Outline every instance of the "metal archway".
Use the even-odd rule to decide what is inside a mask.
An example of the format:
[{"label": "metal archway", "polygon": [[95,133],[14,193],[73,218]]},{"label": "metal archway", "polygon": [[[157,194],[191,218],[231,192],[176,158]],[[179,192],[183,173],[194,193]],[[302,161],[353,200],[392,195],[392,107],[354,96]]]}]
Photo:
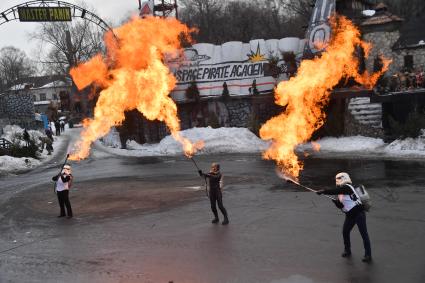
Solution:
[{"label": "metal archway", "polygon": [[62,1],[46,0],[33,0],[35,1],[30,1],[16,5],[0,13],[0,25],[4,24],[11,21],[19,20],[18,8],[21,7],[69,7],[71,10],[71,16],[74,18],[81,18],[89,21],[95,24],[105,31],[109,31],[113,32],[112,28],[102,19],[95,14],[83,8],[73,4],[66,2]]}]

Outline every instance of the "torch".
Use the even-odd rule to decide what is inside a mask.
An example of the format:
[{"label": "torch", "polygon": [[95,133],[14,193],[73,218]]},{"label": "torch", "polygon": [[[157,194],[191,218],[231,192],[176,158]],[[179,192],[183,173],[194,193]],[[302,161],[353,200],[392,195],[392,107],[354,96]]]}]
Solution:
[{"label": "torch", "polygon": [[[286,182],[291,183],[307,190],[313,192],[317,193],[318,191],[304,185],[303,185],[289,176],[281,172],[282,171],[278,169],[280,168],[276,168],[276,172],[278,175],[280,177],[286,181]],[[322,195],[324,196],[334,201],[336,200],[332,197],[327,195]]]},{"label": "torch", "polygon": [[[197,164],[194,158],[192,157],[194,156],[187,156],[193,163],[195,167],[196,167],[198,171],[202,171],[201,170]],[[206,177],[204,177],[205,183],[205,192],[207,197],[209,198],[208,189]]]}]

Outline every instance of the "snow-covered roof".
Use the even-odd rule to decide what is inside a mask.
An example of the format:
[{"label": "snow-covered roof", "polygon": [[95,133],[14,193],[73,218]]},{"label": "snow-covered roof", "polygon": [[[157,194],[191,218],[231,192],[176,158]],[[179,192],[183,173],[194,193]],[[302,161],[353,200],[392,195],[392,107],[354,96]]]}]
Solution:
[{"label": "snow-covered roof", "polygon": [[70,86],[71,85],[67,83],[59,80],[57,80],[52,82],[51,82],[40,87],[38,88],[40,89],[45,88],[62,87]]},{"label": "snow-covered roof", "polygon": [[26,89],[24,88],[29,85],[24,83],[22,84],[18,84],[13,86],[9,88],[10,91],[14,91]]}]

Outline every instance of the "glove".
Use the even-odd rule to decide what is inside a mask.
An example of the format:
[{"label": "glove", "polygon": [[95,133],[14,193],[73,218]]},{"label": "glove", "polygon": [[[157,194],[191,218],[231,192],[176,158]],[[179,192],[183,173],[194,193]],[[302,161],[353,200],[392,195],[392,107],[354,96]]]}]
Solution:
[{"label": "glove", "polygon": [[324,193],[324,190],[318,190],[316,193],[316,194],[321,195]]},{"label": "glove", "polygon": [[334,203],[337,208],[341,209],[345,206],[337,199],[332,199],[333,204]]},{"label": "glove", "polygon": [[202,176],[203,173],[202,170],[198,170],[199,175]]}]

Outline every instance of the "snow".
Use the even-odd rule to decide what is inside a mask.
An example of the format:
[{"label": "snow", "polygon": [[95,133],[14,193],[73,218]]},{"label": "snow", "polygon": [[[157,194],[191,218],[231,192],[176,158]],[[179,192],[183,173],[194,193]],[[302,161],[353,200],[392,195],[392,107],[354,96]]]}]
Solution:
[{"label": "snow", "polygon": [[33,158],[26,158],[24,157],[18,158],[5,155],[6,156],[0,156],[0,172],[7,172],[18,171],[26,169],[30,169],[40,165],[41,161],[38,160]]},{"label": "snow", "polygon": [[[54,140],[53,144],[54,150],[52,155],[48,155],[46,148],[39,155],[39,159],[24,157],[18,158],[5,155],[6,156],[0,156],[0,175],[6,173],[16,172],[28,169],[32,169],[50,161],[64,144],[68,138],[67,133],[69,134],[69,129],[64,132],[66,133],[59,136],[54,136]],[[3,134],[1,137],[13,142],[16,140],[16,134],[23,134],[23,129],[18,126],[14,125],[8,125],[3,128]],[[45,136],[43,132],[35,130],[28,130],[29,135],[38,142],[40,137]],[[20,141],[20,145],[25,145],[25,141]],[[53,127],[52,127],[54,132],[54,125]]]},{"label": "snow", "polygon": [[374,15],[375,15],[376,11],[374,10],[363,10],[362,13],[364,16],[370,17]]},{"label": "snow", "polygon": [[[321,153],[328,153],[335,152],[339,153],[344,152],[373,151],[385,145],[382,139],[373,138],[360,136],[354,136],[350,137],[342,137],[338,138],[330,137],[323,138],[315,142],[319,144]],[[299,146],[298,149],[301,150],[313,150],[313,143],[308,143]]]},{"label": "snow", "polygon": [[70,85],[62,81],[58,80],[57,81],[51,82],[44,85],[40,87],[39,88],[39,89],[46,88],[59,87],[68,86]]},{"label": "snow", "polygon": [[[330,155],[337,153],[347,155],[351,155],[374,157],[403,158],[425,158],[425,135],[421,135],[419,138],[413,138],[399,139],[387,144],[382,139],[359,136],[343,137],[338,138],[328,137],[316,141],[320,146],[320,151],[312,153],[318,155]],[[314,151],[312,142],[298,146],[298,150],[301,151],[313,152]]]},{"label": "snow", "polygon": [[[317,156],[328,157],[341,156],[348,157],[359,156],[369,158],[383,157],[392,158],[425,158],[425,129],[421,136],[415,139],[411,138],[396,140],[389,144],[384,143],[382,139],[359,136],[343,137],[326,137],[311,143],[300,144],[297,148],[297,152],[305,152]],[[193,142],[200,140],[205,141],[205,147],[196,154],[241,153],[259,153],[266,149],[270,143],[262,140],[245,128],[221,128],[215,129],[209,127],[205,128],[194,128],[182,131],[181,134]],[[98,157],[105,153],[99,154],[104,151],[113,154],[125,156],[183,156],[182,146],[170,136],[165,137],[159,144],[139,144],[134,141],[127,141],[127,149],[120,149],[121,145],[118,132],[114,128],[96,144],[104,148],[103,151],[95,151],[93,156]],[[71,137],[77,137],[80,129],[68,129],[60,137],[55,136],[53,155],[48,156],[45,149],[39,159],[27,158],[15,158],[8,156],[0,156],[0,174],[25,170],[34,168],[50,161],[59,150]],[[4,129],[4,138],[12,141],[16,134],[22,133],[23,129],[17,126],[8,125]],[[30,130],[27,132],[38,141],[38,136],[44,136],[43,132]],[[320,145],[320,151],[314,151],[315,143]],[[55,130],[52,122],[52,129]]]},{"label": "snow", "polygon": [[[313,155],[327,157],[331,157],[335,155],[344,156],[381,157],[398,158],[402,157],[407,158],[425,158],[425,135],[414,139],[397,140],[389,144],[384,143],[383,139],[360,136],[340,137],[326,137],[314,142],[320,145],[320,151],[314,151],[314,143],[308,143],[302,144],[297,147],[297,152],[306,152]],[[208,127],[206,128],[194,128],[182,131],[182,135],[186,137],[193,142],[200,140],[205,141],[205,147],[196,154],[234,153],[258,153],[268,148],[269,143],[262,140],[245,128],[221,128],[215,129]],[[114,129],[102,139],[101,145],[103,144],[108,152],[115,154],[127,156],[162,156],[169,155],[171,156],[183,154],[181,145],[170,136],[165,137],[159,144],[145,144],[141,145],[133,141],[127,141],[127,150],[120,149],[121,145],[118,132]]]},{"label": "snow", "polygon": [[417,157],[421,156],[425,157],[425,137],[420,137],[415,139],[411,138],[408,138],[404,140],[396,140],[391,143],[385,148],[385,152],[388,154],[395,156],[408,156]]},{"label": "snow", "polygon": [[[214,129],[210,127],[204,128],[194,128],[182,131],[181,134],[193,142],[200,140],[204,140],[205,147],[196,154],[231,153],[244,153],[259,152],[267,148],[268,143],[260,139],[246,128],[222,128]],[[159,144],[145,144],[141,145],[132,140],[127,142],[127,150],[119,149],[121,145],[118,132],[114,129],[102,139],[102,144],[111,148],[110,152],[121,155],[132,156],[149,156],[182,155],[183,153],[181,144],[176,141],[170,135],[161,140]]]}]

